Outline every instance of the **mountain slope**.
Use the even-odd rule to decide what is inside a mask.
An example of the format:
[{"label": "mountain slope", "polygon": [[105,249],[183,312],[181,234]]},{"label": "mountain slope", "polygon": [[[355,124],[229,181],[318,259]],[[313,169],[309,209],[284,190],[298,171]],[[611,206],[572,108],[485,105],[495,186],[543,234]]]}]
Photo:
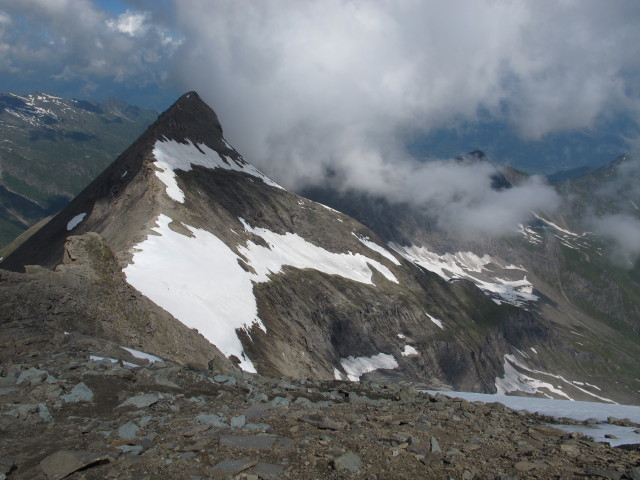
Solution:
[{"label": "mountain slope", "polygon": [[[585,232],[584,227],[578,219],[583,218],[590,202],[602,208],[599,198],[592,195],[599,189],[609,194],[608,211],[618,212],[615,205],[630,204],[625,195],[616,197],[603,179],[612,177],[619,160],[596,175],[580,181],[583,194],[578,196],[578,188],[572,185],[561,191],[565,202],[561,210],[553,214],[541,212],[533,216],[528,224],[520,226],[520,231],[502,238],[479,238],[464,241],[438,228],[437,222],[422,210],[409,204],[394,204],[382,198],[355,191],[340,192],[327,188],[306,189],[304,195],[350,214],[378,233],[384,241],[400,255],[451,282],[467,279],[471,281],[497,302],[506,302],[527,310],[553,331],[556,338],[564,347],[545,353],[551,367],[544,376],[541,368],[522,368],[539,352],[539,348],[514,350],[505,359],[505,370],[523,378],[531,378],[529,382],[514,382],[505,391],[532,391],[531,385],[541,382],[554,383],[556,377],[573,378],[579,383],[578,373],[598,387],[590,390],[595,395],[602,395],[602,391],[611,388],[624,390],[631,402],[636,400],[640,385],[638,380],[640,332],[640,302],[637,266],[630,270],[616,265],[607,253],[608,243],[603,236]],[[510,183],[516,183],[522,176],[507,170],[503,176]],[[613,376],[620,386],[612,385]],[[501,381],[495,382],[500,390]],[[568,225],[565,218],[573,220]],[[565,387],[571,382],[562,382]]]},{"label": "mountain slope", "polygon": [[0,248],[20,233],[41,219],[59,210],[95,177],[155,119],[156,112],[140,109],[111,98],[99,104],[78,100],[69,100],[42,93],[19,95],[5,93],[0,96]]},{"label": "mountain slope", "polygon": [[[184,95],[62,211],[3,261],[0,267],[18,272],[33,263],[66,275],[62,264],[74,263],[68,253],[70,240],[97,235],[112,254],[127,283],[187,328],[196,330],[241,369],[267,374],[324,379],[378,378],[414,382],[428,386],[490,392],[527,384],[525,371],[538,380],[528,393],[554,395],[558,391],[573,398],[594,398],[597,394],[567,380],[559,390],[552,377],[562,366],[576,381],[594,383],[577,349],[557,329],[555,323],[537,312],[536,291],[527,291],[520,266],[489,257],[459,256],[468,264],[456,278],[442,278],[411,256],[397,237],[396,252],[385,244],[388,240],[347,215],[284,190],[249,164],[225,141],[216,114],[193,92]],[[494,268],[510,271],[515,276],[499,289]],[[499,290],[490,296],[477,287],[483,283]],[[425,229],[417,217],[413,217],[414,233]],[[612,394],[623,399],[626,392],[612,387]],[[22,314],[17,307],[11,313],[13,323]],[[385,222],[410,233],[399,221]],[[449,262],[449,257],[426,257],[432,261]],[[34,275],[31,266],[19,279]],[[176,357],[165,346],[166,358]],[[588,362],[603,363],[596,355]],[[521,305],[512,297],[525,298]]]}]

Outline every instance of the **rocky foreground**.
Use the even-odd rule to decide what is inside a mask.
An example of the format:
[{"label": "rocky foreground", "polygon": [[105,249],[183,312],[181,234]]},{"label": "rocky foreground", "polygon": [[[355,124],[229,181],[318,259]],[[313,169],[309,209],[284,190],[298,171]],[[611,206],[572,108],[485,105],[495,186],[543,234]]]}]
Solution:
[{"label": "rocky foreground", "polygon": [[[640,479],[640,451],[634,448],[614,448],[547,426],[544,418],[511,410],[501,405],[476,403],[418,393],[410,388],[372,383],[330,382],[268,378],[244,373],[203,371],[167,362],[148,363],[111,344],[71,333],[60,352],[32,363],[4,363],[0,370],[0,479],[152,479],[157,478],[318,479],[322,478],[387,479],[446,478],[461,479],[525,479],[575,478]],[[105,359],[90,359],[91,354]]]}]

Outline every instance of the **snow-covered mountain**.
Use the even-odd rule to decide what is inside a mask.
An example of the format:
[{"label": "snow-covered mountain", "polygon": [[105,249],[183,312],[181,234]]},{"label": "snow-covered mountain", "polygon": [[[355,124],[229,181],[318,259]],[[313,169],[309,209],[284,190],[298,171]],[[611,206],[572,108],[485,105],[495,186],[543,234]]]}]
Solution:
[{"label": "snow-covered mountain", "polygon": [[[164,334],[155,336],[154,328],[184,328],[212,347],[210,355],[220,352],[242,370],[273,375],[353,380],[371,378],[418,383],[428,387],[490,392],[503,391],[584,399],[629,399],[638,394],[612,382],[607,355],[583,351],[567,339],[567,325],[557,320],[565,305],[555,306],[536,272],[512,248],[504,255],[463,248],[448,252],[424,242],[425,232],[410,241],[411,230],[402,226],[408,210],[391,221],[391,209],[376,217],[387,229],[368,228],[340,211],[339,196],[333,197],[335,209],[289,192],[248,163],[225,139],[216,115],[193,91],[183,96],[63,210],[0,264],[2,269],[25,273],[2,273],[12,281],[0,286],[0,294],[8,299],[18,283],[23,286],[20,308],[15,302],[10,314],[13,322],[42,315],[61,327],[94,332],[96,322],[87,314],[65,322],[54,319],[50,302],[29,298],[24,286],[36,281],[42,290],[49,278],[65,285],[67,295],[78,294],[86,285],[66,279],[77,266],[89,262],[91,283],[102,292],[134,290],[139,326],[128,326],[129,344],[167,358],[207,364],[203,346],[193,360]],[[82,312],[98,310],[116,325],[127,325],[124,303],[99,301],[97,306],[80,302]],[[144,323],[144,302],[152,302],[162,323]],[[122,333],[105,327],[100,332],[117,340]],[[525,234],[543,236],[531,226],[522,226]],[[44,269],[24,266],[38,265],[55,271],[47,275]],[[110,282],[102,281],[108,264]]]}]

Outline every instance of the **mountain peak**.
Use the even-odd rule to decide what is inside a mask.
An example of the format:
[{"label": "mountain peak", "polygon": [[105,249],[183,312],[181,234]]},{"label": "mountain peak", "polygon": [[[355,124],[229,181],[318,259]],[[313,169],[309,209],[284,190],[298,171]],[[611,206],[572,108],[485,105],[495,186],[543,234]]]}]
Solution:
[{"label": "mountain peak", "polygon": [[152,128],[158,139],[164,137],[168,139],[183,142],[189,139],[195,144],[203,143],[213,149],[221,146],[223,133],[221,125],[216,114],[201,98],[196,91],[191,91],[181,96],[173,105],[159,116]]}]

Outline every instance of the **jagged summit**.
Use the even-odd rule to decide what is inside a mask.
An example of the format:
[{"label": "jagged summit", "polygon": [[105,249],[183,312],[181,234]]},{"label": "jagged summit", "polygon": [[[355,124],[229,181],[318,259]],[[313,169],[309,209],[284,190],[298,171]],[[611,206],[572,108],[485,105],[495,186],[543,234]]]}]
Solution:
[{"label": "jagged summit", "polygon": [[223,136],[223,130],[216,114],[201,98],[194,90],[181,96],[175,103],[159,116],[157,120],[149,129],[148,133],[152,133],[158,139],[165,138],[182,142],[188,139],[195,143],[203,143],[215,150],[226,146],[221,140]]}]

